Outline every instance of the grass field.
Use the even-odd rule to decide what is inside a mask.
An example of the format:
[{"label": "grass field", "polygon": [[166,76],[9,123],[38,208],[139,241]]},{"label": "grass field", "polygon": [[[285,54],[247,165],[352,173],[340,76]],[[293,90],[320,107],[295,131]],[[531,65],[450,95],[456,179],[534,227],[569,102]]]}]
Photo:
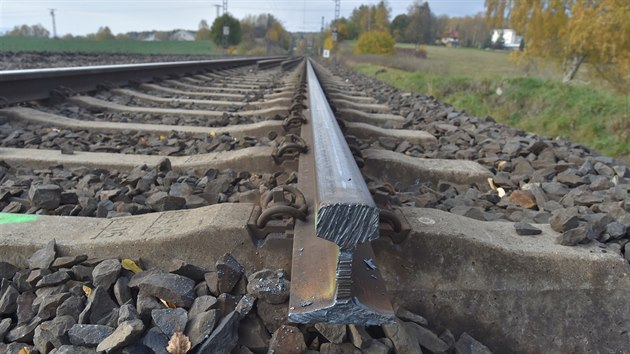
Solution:
[{"label": "grass field", "polygon": [[164,54],[187,55],[204,55],[219,54],[215,45],[212,41],[145,41],[119,40],[99,41],[93,40],[71,39],[29,38],[7,37],[0,37],[0,51],[28,51],[69,52],[97,52],[118,53],[141,54]]},{"label": "grass field", "polygon": [[347,46],[339,51],[340,59],[360,72],[382,80],[400,89],[430,95],[479,117],[490,116],[506,124],[529,131],[548,136],[563,136],[606,155],[618,157],[630,162],[630,96],[614,92],[601,83],[561,84],[559,71],[551,65],[532,64],[528,67],[520,66],[509,60],[507,53],[502,52],[471,49],[436,47],[427,47],[428,58],[357,56],[352,55]]}]

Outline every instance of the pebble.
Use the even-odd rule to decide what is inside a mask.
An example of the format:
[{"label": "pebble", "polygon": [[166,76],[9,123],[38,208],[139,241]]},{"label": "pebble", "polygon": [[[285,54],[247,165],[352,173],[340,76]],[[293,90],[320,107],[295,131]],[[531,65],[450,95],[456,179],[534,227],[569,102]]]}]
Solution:
[{"label": "pebble", "polygon": [[516,222],[515,224],[514,222],[514,227],[518,235],[526,236],[533,235],[537,235],[542,233],[542,230],[528,223],[524,222]]}]

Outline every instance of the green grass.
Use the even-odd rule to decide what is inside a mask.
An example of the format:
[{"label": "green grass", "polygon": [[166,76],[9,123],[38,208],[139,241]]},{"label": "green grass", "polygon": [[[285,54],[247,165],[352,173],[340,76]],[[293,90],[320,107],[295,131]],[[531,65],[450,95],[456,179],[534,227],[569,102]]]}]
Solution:
[{"label": "green grass", "polygon": [[104,41],[73,39],[26,38],[10,37],[0,37],[0,51],[37,51],[60,52],[99,52],[118,53],[141,54],[164,54],[187,55],[206,55],[219,54],[215,44],[211,41],[149,41],[115,40]]},{"label": "green grass", "polygon": [[[562,136],[594,149],[603,154],[630,160],[630,97],[617,94],[611,91],[582,84],[576,85],[563,84],[555,79],[547,79],[518,75],[492,68],[482,73],[471,64],[470,73],[460,68],[449,74],[421,71],[405,71],[374,64],[363,64],[350,60],[350,65],[363,74],[380,79],[400,89],[431,95],[457,108],[479,117],[491,116],[501,122],[524,130],[553,137]],[[451,59],[452,63],[462,59]],[[501,94],[497,94],[500,87]]]}]

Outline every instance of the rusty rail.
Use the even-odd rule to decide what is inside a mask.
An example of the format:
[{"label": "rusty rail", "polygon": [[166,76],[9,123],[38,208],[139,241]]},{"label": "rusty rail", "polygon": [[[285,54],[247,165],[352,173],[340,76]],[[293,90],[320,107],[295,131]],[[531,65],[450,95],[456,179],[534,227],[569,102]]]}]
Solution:
[{"label": "rusty rail", "polygon": [[374,261],[374,255],[369,240],[378,237],[379,211],[375,206],[367,187],[332,113],[311,63],[306,64],[308,87],[308,97],[306,114],[308,123],[302,127],[302,138],[311,149],[300,157],[298,182],[308,204],[315,206],[316,214],[311,213],[305,221],[296,221],[294,233],[292,267],[292,275],[289,320],[299,323],[350,323],[366,325],[376,325],[391,321],[393,317],[393,311],[387,295],[384,282]]}]

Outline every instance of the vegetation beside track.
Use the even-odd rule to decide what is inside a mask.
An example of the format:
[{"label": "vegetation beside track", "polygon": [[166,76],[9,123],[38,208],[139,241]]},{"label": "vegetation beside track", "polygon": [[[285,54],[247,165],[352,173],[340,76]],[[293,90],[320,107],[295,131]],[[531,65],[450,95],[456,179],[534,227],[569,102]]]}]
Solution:
[{"label": "vegetation beside track", "polygon": [[81,39],[59,39],[4,36],[0,38],[0,51],[31,51],[40,52],[44,51],[51,52],[100,52],[134,54],[165,54],[188,55],[212,55],[221,54],[221,52],[211,40],[195,41],[149,41],[127,40],[104,40],[104,41]]},{"label": "vegetation beside track", "polygon": [[525,75],[524,69],[509,61],[505,53],[487,52],[471,49],[428,47],[429,59],[377,56],[353,56],[343,49],[339,53],[342,61],[359,72],[379,79],[401,89],[433,96],[460,109],[479,117],[490,116],[503,123],[528,131],[549,136],[562,136],[589,147],[603,154],[630,160],[630,96],[618,94],[599,83],[561,84],[561,75],[550,67],[529,68],[531,76]]}]

